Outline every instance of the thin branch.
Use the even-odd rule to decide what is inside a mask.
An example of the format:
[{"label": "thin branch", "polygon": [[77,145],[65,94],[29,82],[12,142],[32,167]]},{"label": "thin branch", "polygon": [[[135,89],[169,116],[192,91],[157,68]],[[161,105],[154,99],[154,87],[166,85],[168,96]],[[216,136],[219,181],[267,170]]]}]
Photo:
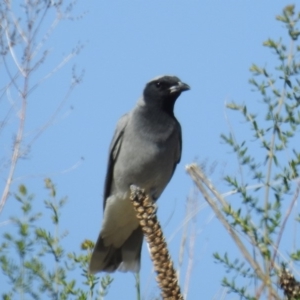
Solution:
[{"label": "thin branch", "polygon": [[3,60],[6,71],[9,77],[10,81],[7,85],[7,87],[4,92],[1,96],[2,97],[5,93],[11,84],[12,85],[13,85],[20,95],[22,92],[16,82],[16,79],[19,77],[20,73],[19,71],[16,71],[16,73],[13,77],[12,74],[10,72],[8,65],[6,61],[5,57],[3,57]]},{"label": "thin branch", "polygon": [[292,211],[295,204],[299,196],[300,190],[300,181],[299,181],[293,198],[287,211],[284,219],[281,226],[279,233],[278,233],[276,245],[274,247],[275,252],[274,250],[273,256],[271,262],[271,270],[274,266],[274,264],[278,251],[278,250],[281,240],[285,227],[286,224]]},{"label": "thin branch", "polygon": [[[195,247],[197,234],[197,230],[196,226],[197,222],[196,216],[191,220],[194,222],[192,222],[190,231],[188,247],[188,261],[185,279],[183,295],[185,300],[186,299],[187,299],[190,284],[190,280],[192,275],[192,271],[195,261],[194,262],[195,252]],[[191,200],[190,206],[192,207],[189,209],[196,209],[198,202],[196,196],[196,195]]]},{"label": "thin branch", "polygon": [[75,87],[78,83],[79,82],[74,82],[70,87],[67,92],[65,96],[62,100],[57,108],[54,112],[50,117],[46,123],[40,128],[36,134],[27,145],[27,148],[30,148],[32,145],[47,128],[51,125],[52,125],[55,119],[63,107],[70,96]]},{"label": "thin branch", "polygon": [[[246,259],[252,267],[255,272],[259,278],[263,281],[266,279],[259,265],[254,261],[249,253],[243,243],[237,235],[231,225],[227,221],[220,210],[217,205],[212,198],[208,194],[206,189],[201,182],[204,182],[204,177],[200,170],[198,166],[194,164],[186,166],[187,171],[202,194],[215,213],[216,215],[237,245]],[[219,193],[217,199],[224,204],[225,208],[228,205]],[[216,197],[216,192],[215,188],[211,188],[212,184],[208,187],[211,191]]]},{"label": "thin branch", "polygon": [[[49,38],[56,27],[59,23],[61,19],[60,17],[56,17],[41,40],[37,45],[33,51],[32,56],[32,58],[34,58],[46,42]],[[37,32],[33,33],[36,34]],[[46,11],[45,12],[46,14]]]},{"label": "thin branch", "polygon": [[210,181],[208,180],[197,165],[193,164],[185,166],[187,171],[200,191],[215,213],[218,218],[221,222],[238,247],[245,258],[251,266],[256,274],[268,288],[270,292],[274,298],[280,300],[280,299],[276,292],[273,288],[270,281],[267,280],[268,278],[263,272],[258,263],[254,260],[241,240],[236,233],[233,227],[229,224],[221,211],[215,202],[210,196],[202,183],[204,183],[209,190],[213,193],[217,200],[221,203],[224,208],[228,207],[227,202],[223,198],[217,191]]},{"label": "thin branch", "polygon": [[[77,55],[78,55],[79,50],[78,49],[75,51],[73,51],[64,58],[63,59],[58,65],[54,68],[46,75],[37,82],[29,89],[29,93],[30,93],[39,86],[46,80],[56,73],[58,71],[65,65],[74,57]],[[49,52],[45,53],[48,54],[48,53]]]},{"label": "thin branch", "polygon": [[52,173],[43,174],[29,175],[16,177],[15,176],[14,181],[18,182],[17,181],[21,182],[25,180],[25,179],[34,178],[42,178],[53,177],[58,175],[65,174],[71,172],[80,167],[80,166],[83,162],[84,158],[81,158],[74,163],[74,164],[67,168],[61,171],[54,172]]},{"label": "thin branch", "polygon": [[19,63],[17,58],[14,52],[10,38],[8,30],[8,28],[6,28],[5,33],[5,34],[7,41],[8,48],[10,52],[12,58],[15,64],[22,75],[24,77],[26,76],[26,72],[23,69]]},{"label": "thin branch", "polygon": [[20,120],[16,138],[15,141],[11,158],[11,163],[5,186],[2,195],[0,202],[0,215],[8,198],[11,184],[12,184],[13,177],[17,163],[18,160],[20,156],[21,147],[21,143],[23,138],[25,121],[27,102],[26,96],[27,86],[28,82],[27,81],[28,78],[25,78],[24,91],[22,94],[22,105],[19,118]]},{"label": "thin branch", "polygon": [[[183,262],[184,254],[184,250],[186,245],[188,233],[189,222],[185,222],[183,226],[181,227],[183,227],[181,240],[179,248],[178,267],[177,274],[178,278],[178,282],[180,279],[180,275]],[[190,215],[190,202],[191,198],[189,197],[188,196],[186,203],[186,211],[185,216],[186,214],[185,220],[187,216],[189,213]]]},{"label": "thin branch", "polygon": [[[235,136],[234,131],[231,124],[225,109],[224,112],[225,119],[230,132],[232,137],[235,144],[237,144]],[[244,187],[244,183],[243,168],[241,162],[241,161],[238,154],[236,156],[238,164],[238,166],[241,178],[241,182]],[[225,108],[226,106],[226,100],[225,102]]]},{"label": "thin branch", "polygon": [[28,40],[26,35],[22,29],[19,25],[19,23],[17,19],[11,10],[10,11],[10,15],[16,29],[17,29],[20,36],[23,40],[26,43],[24,44],[28,44]]}]

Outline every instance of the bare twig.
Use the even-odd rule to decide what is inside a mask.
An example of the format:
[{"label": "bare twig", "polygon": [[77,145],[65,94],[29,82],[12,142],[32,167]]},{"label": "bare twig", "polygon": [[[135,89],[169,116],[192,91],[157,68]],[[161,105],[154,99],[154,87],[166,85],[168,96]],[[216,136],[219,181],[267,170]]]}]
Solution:
[{"label": "bare twig", "polygon": [[[77,55],[82,47],[81,44],[77,47],[68,55],[54,68],[42,78],[33,83],[30,81],[32,73],[42,65],[50,52],[46,50],[38,57],[47,40],[62,18],[67,16],[61,12],[62,2],[57,2],[54,6],[50,3],[42,1],[25,1],[23,8],[24,8],[22,17],[16,16],[11,8],[10,1],[6,1],[3,5],[1,13],[2,20],[0,29],[2,34],[0,41],[0,45],[2,50],[1,54],[8,77],[10,81],[3,89],[1,97],[7,92],[12,85],[15,89],[19,96],[18,103],[11,103],[12,107],[7,114],[8,117],[13,109],[16,111],[18,119],[18,127],[16,131],[12,152],[9,159],[9,165],[7,175],[0,202],[0,214],[9,196],[11,185],[13,181],[17,163],[19,158],[23,156],[25,152],[47,127],[52,124],[57,115],[61,110],[66,101],[76,85],[79,83],[81,78],[74,76],[73,81],[65,96],[56,110],[50,117],[48,121],[38,130],[36,134],[28,144],[24,146],[24,129],[26,117],[27,103],[29,94],[37,87],[38,87],[47,79],[62,68],[72,58]],[[56,10],[56,14],[52,23],[45,32],[40,41],[37,40],[44,21],[50,9]],[[15,66],[14,72],[10,72],[9,65],[6,61],[6,54],[8,54]],[[7,122],[6,117],[0,125],[0,131]],[[65,13],[69,13],[74,5],[69,5]],[[15,49],[18,45],[19,48]],[[23,80],[21,84],[20,80]]]},{"label": "bare twig", "polygon": [[226,219],[223,215],[216,202],[211,198],[203,184],[211,191],[219,202],[220,202],[224,209],[228,208],[228,205],[224,198],[217,191],[210,181],[206,177],[201,171],[199,167],[194,164],[186,166],[187,171],[202,194],[215,213],[218,218],[221,222],[238,247],[245,258],[251,266],[256,274],[262,281],[265,286],[268,286],[269,291],[274,298],[279,300],[280,299],[276,292],[271,285],[271,282],[267,280],[267,278],[264,273],[260,266],[252,257],[248,251],[246,247],[236,233],[233,227],[228,223]]},{"label": "bare twig", "polygon": [[186,169],[189,174],[190,175],[202,194],[213,210],[223,225],[235,242],[243,254],[246,259],[252,267],[255,272],[262,281],[266,280],[264,274],[257,262],[252,259],[252,257],[245,246],[236,233],[234,229],[227,221],[220,210],[215,202],[210,196],[202,183],[203,182],[216,197],[220,201],[224,207],[228,207],[228,205],[221,195],[220,195],[209,181],[200,170],[198,166],[194,164],[186,166]]},{"label": "bare twig", "polygon": [[25,82],[25,89],[23,94],[22,95],[22,105],[19,118],[19,125],[17,135],[15,141],[11,158],[11,162],[9,172],[6,181],[5,185],[0,202],[0,214],[2,211],[4,206],[9,195],[10,188],[15,170],[17,163],[18,159],[20,158],[21,146],[24,131],[25,119],[27,103],[26,94],[26,88],[27,84]]},{"label": "bare twig", "polygon": [[[183,295],[184,293],[184,298],[187,299],[188,291],[189,291],[190,281],[192,273],[192,269],[194,265],[195,261],[194,260],[195,248],[197,233],[197,228],[196,226],[197,222],[196,215],[195,215],[192,220],[190,232],[189,236],[188,251],[188,261],[186,273],[184,286],[184,290]],[[197,208],[198,202],[195,194],[194,196],[190,201],[190,209],[192,210],[196,210]]]},{"label": "bare twig", "polygon": [[[184,248],[185,250],[188,234],[188,230],[190,218],[188,221],[183,223],[182,228],[182,235],[179,249],[178,266],[178,272],[177,270],[178,279],[179,281],[182,265],[183,263],[184,251],[185,253]],[[190,197],[188,197],[186,203],[186,211],[185,216],[186,214],[185,220],[187,217],[190,213]]]}]

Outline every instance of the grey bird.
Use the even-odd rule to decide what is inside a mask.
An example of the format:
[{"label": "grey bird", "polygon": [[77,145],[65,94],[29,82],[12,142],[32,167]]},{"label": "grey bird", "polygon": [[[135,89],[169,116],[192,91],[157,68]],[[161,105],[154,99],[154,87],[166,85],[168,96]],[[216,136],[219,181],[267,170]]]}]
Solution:
[{"label": "grey bird", "polygon": [[144,189],[153,201],[157,200],[170,180],[181,157],[182,142],[180,125],[174,115],[174,105],[181,92],[191,89],[176,76],[160,76],[147,83],[142,95],[134,109],[120,118],[110,146],[108,165],[104,190],[104,214],[101,231],[91,257],[89,268],[91,273],[101,272],[128,271],[136,272],[140,271],[140,259],[143,240],[143,235],[130,200],[130,186],[134,185]]}]

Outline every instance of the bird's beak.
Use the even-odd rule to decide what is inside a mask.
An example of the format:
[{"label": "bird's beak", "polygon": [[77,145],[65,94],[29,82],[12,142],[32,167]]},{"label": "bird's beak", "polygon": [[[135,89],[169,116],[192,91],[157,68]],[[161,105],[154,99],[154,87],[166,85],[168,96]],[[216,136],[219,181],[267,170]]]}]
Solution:
[{"label": "bird's beak", "polygon": [[172,86],[169,89],[171,94],[172,93],[177,92],[181,92],[185,91],[190,90],[190,86],[187,84],[179,81],[176,85]]}]

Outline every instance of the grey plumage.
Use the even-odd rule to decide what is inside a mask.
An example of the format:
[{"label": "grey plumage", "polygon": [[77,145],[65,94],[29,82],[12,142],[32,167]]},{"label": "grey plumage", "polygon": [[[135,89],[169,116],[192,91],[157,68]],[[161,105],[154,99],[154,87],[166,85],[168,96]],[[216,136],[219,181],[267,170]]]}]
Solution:
[{"label": "grey plumage", "polygon": [[132,205],[129,200],[130,192],[129,186],[133,184],[143,189],[156,201],[170,180],[179,161],[180,161],[182,144],[181,139],[181,128],[173,112],[175,101],[183,91],[188,90],[189,86],[183,83],[176,76],[161,76],[150,81],[146,86],[142,96],[134,109],[119,120],[110,148],[109,159],[104,192],[104,214],[101,231],[94,249],[90,263],[90,272],[95,273],[100,271],[111,272],[116,270],[138,272],[140,268],[140,257],[143,239],[143,235],[141,230]]}]

